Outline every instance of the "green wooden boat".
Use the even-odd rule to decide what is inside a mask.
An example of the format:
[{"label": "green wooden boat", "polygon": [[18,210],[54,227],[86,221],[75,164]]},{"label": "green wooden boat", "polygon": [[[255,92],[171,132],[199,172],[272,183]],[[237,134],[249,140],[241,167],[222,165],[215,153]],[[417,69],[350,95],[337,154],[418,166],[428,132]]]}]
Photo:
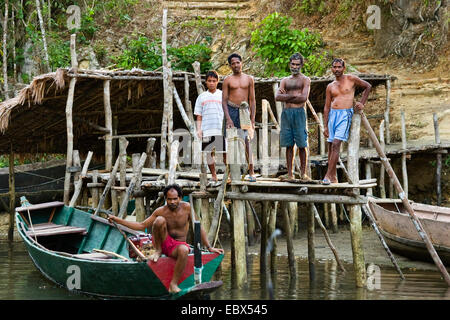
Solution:
[{"label": "green wooden boat", "polygon": [[[163,255],[156,263],[152,261],[138,261],[130,258],[127,242],[119,230],[105,219],[87,212],[66,206],[61,202],[50,202],[16,208],[16,222],[18,231],[25,244],[32,261],[36,266],[47,278],[61,286],[73,291],[106,298],[161,299],[200,298],[214,290],[222,285],[222,281],[211,281],[212,277],[223,259],[223,255],[202,251],[201,256],[202,263],[201,284],[196,284],[194,278],[194,254],[189,254],[187,265],[180,280],[179,287],[183,290],[176,294],[169,294],[168,287],[172,276],[175,263],[175,259]],[[119,225],[119,227],[128,237],[140,233]]]}]

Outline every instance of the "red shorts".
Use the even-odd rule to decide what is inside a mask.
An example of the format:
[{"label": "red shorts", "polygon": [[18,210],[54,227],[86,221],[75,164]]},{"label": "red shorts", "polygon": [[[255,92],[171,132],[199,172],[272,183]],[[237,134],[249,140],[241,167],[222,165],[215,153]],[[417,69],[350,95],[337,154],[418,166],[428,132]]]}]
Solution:
[{"label": "red shorts", "polygon": [[177,246],[182,245],[186,245],[189,249],[189,245],[185,242],[181,241],[178,241],[174,239],[168,234],[167,234],[166,238],[163,242],[161,246],[162,253],[166,255],[166,256],[170,256],[172,252]]}]

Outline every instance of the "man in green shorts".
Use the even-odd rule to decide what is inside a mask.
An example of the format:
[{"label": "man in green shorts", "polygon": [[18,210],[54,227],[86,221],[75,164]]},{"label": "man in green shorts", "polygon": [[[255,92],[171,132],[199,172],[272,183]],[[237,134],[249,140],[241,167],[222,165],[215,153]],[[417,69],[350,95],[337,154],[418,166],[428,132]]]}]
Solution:
[{"label": "man in green shorts", "polygon": [[286,156],[288,175],[288,180],[294,179],[293,169],[294,157],[294,143],[299,148],[301,177],[302,180],[311,180],[306,174],[307,156],[307,139],[308,135],[306,129],[306,114],[305,103],[308,99],[310,88],[310,84],[311,80],[300,72],[303,65],[303,57],[300,53],[296,53],[291,56],[289,65],[291,72],[291,76],[283,78],[281,82],[280,87],[275,97],[276,101],[284,102],[284,105],[281,117],[280,146],[286,148]]}]

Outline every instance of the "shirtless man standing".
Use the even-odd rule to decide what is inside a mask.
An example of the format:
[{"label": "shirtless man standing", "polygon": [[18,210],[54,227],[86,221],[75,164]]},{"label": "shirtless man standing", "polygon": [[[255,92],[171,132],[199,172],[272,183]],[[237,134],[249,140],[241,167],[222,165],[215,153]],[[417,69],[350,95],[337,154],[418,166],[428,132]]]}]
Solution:
[{"label": "shirtless man standing", "polygon": [[[249,109],[251,125],[251,129],[254,133],[255,127],[256,104],[254,78],[242,72],[242,59],[240,55],[233,53],[228,58],[228,62],[232,70],[233,74],[225,78],[222,87],[222,105],[225,117],[226,125],[226,129],[235,127],[241,130],[241,122],[239,108],[243,102],[249,104]],[[248,130],[243,130],[243,137],[245,141],[246,158],[249,166],[249,173],[250,181],[256,181],[254,174],[254,169],[252,152],[250,146],[250,140],[253,134],[249,134]]]},{"label": "shirtless man standing", "polygon": [[[181,201],[182,197],[182,190],[177,184],[167,186],[164,190],[164,194],[166,201],[166,205],[158,208],[152,213],[152,215],[142,222],[128,221],[112,215],[108,215],[108,220],[121,224],[131,229],[144,231],[152,226],[152,241],[156,252],[149,258],[156,262],[162,254],[176,259],[176,262],[172,279],[169,286],[169,293],[176,293],[181,290],[178,286],[178,282],[187,263],[187,257],[190,251],[189,246],[186,242],[186,238],[188,233],[189,223],[191,220],[191,209],[189,203]],[[222,254],[224,253],[223,249],[212,248],[209,243],[206,233],[201,227],[201,238],[202,242],[207,248],[211,252]]]},{"label": "shirtless man standing", "polygon": [[303,56],[299,53],[295,53],[290,58],[289,66],[292,74],[288,77],[282,79],[280,86],[275,98],[276,101],[284,102],[284,106],[281,117],[280,146],[286,148],[286,155],[288,175],[289,180],[294,179],[293,171],[294,151],[294,143],[299,148],[301,172],[301,179],[306,180],[311,180],[306,174],[307,158],[307,142],[306,119],[305,103],[308,98],[311,80],[300,72],[303,65]]},{"label": "shirtless man standing", "polygon": [[[328,85],[326,91],[326,99],[324,109],[324,134],[328,142],[328,169],[322,183],[327,185],[331,183],[338,183],[336,168],[337,163],[339,159],[340,146],[342,141],[347,141],[348,139],[353,113],[353,105],[357,112],[362,111],[371,90],[371,85],[367,82],[354,75],[344,75],[345,67],[345,60],[337,58],[332,61],[332,71],[337,79]],[[355,90],[358,86],[364,88],[361,101],[354,104],[354,100]]]}]

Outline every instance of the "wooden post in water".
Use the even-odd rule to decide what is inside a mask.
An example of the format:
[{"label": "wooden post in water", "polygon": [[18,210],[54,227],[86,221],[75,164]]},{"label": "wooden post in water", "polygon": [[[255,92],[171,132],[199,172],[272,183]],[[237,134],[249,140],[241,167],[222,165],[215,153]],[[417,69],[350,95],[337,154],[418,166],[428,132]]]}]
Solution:
[{"label": "wooden post in water", "polygon": [[[350,205],[350,225],[351,241],[353,257],[353,262],[355,273],[356,287],[365,287],[366,283],[366,274],[363,249],[362,244],[362,214],[360,205]],[[359,181],[359,155],[360,133],[361,116],[355,112],[353,116],[348,145],[348,153],[347,162],[349,178],[353,181]],[[359,189],[354,189],[353,192],[359,195]]]},{"label": "wooden post in water", "polygon": [[315,280],[315,245],[314,243],[315,231],[314,214],[313,203],[306,205],[307,223],[307,232],[308,258],[309,272],[309,276],[310,282],[314,282]]},{"label": "wooden post in water", "polygon": [[[440,206],[442,201],[441,183],[442,161],[442,150],[438,148],[436,156],[436,187],[437,205]],[[433,119],[435,134],[435,143],[440,146],[441,140],[440,142],[439,126],[438,117],[436,113],[433,113]]]},{"label": "wooden post in water", "polygon": [[384,164],[387,172],[393,181],[394,185],[403,204],[406,210],[412,219],[414,225],[420,236],[425,243],[427,249],[436,265],[440,271],[448,286],[450,286],[450,276],[445,268],[432,243],[428,235],[424,229],[420,221],[417,217],[411,205],[405,195],[400,183],[393,170],[390,164],[387,160],[387,158],[381,147],[371,126],[363,112],[361,112],[361,116],[362,122],[364,126],[368,132],[369,136],[373,143],[379,155],[381,160]]},{"label": "wooden post in water", "polygon": [[[247,282],[247,269],[246,262],[245,239],[244,221],[245,209],[244,200],[233,200],[232,205],[233,213],[232,218],[233,240],[232,255],[234,258],[234,278],[237,282],[235,284],[237,288],[242,288]],[[227,154],[227,163],[230,167],[230,173],[232,181],[240,181],[241,175],[241,160],[239,155],[243,153],[243,146],[238,142],[237,128],[227,129],[227,139],[229,148]],[[232,191],[240,193],[238,186],[231,186]]]},{"label": "wooden post in water", "polygon": [[268,201],[262,201],[261,222],[261,229],[260,254],[260,273],[262,274],[266,274],[267,267],[267,261],[266,248],[269,235],[269,229],[268,224],[270,212],[270,202]]},{"label": "wooden post in water", "polygon": [[291,221],[290,221],[288,209],[289,203],[285,202],[282,202],[281,207],[282,212],[283,216],[285,235],[287,247],[290,275],[291,279],[296,277],[296,268],[295,255],[293,243],[292,234]]},{"label": "wooden post in water", "polygon": [[14,163],[14,159],[13,144],[11,141],[10,145],[9,164],[9,218],[8,237],[8,241],[13,241],[14,231],[15,206],[15,186]]},{"label": "wooden post in water", "polygon": [[[278,201],[274,201],[273,206],[269,205],[269,209],[268,226],[268,237],[270,237],[276,229],[276,220],[278,204]],[[270,264],[270,268],[272,273],[276,273],[277,263],[277,241],[276,236],[273,240],[273,245],[271,253]]]},{"label": "wooden post in water", "polygon": [[402,169],[403,185],[403,189],[405,193],[405,196],[408,197],[408,182],[407,165],[406,161],[407,159],[406,148],[407,150],[406,129],[405,117],[405,113],[402,109],[401,114],[401,118],[402,138],[402,148],[403,150],[401,158],[402,162]]}]

